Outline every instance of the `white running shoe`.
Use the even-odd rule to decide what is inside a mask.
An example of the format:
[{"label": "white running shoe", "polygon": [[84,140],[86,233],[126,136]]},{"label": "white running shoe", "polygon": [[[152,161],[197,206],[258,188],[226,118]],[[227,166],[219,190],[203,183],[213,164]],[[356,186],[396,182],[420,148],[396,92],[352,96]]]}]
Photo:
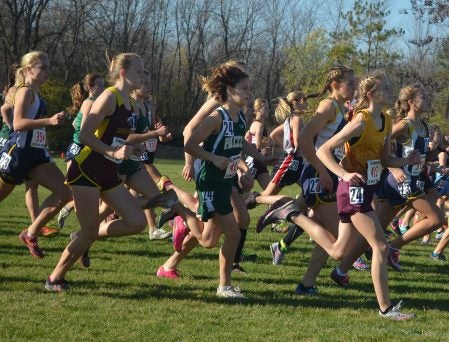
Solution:
[{"label": "white running shoe", "polygon": [[382,317],[398,321],[408,320],[415,317],[413,313],[408,313],[408,314],[400,312],[400,309],[402,305],[402,299],[399,303],[392,307],[388,312],[384,313],[382,313],[379,309],[379,315]]},{"label": "white running shoe", "polygon": [[229,286],[226,286],[222,287],[218,287],[217,290],[217,296],[223,298],[245,298],[245,296],[243,295],[238,287]]},{"label": "white running shoe", "polygon": [[71,211],[64,206],[60,211],[58,215],[57,221],[59,228],[60,229],[62,229],[64,227],[65,221],[70,214]]},{"label": "white running shoe", "polygon": [[167,232],[163,229],[161,228],[157,228],[149,232],[149,239],[152,240],[163,240],[169,238],[172,234],[171,232]]}]

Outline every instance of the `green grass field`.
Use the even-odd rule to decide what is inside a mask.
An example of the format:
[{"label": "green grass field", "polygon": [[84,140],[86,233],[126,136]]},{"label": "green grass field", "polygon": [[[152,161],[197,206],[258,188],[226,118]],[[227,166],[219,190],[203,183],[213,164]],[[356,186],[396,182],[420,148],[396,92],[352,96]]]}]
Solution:
[{"label": "green grass field", "polygon": [[[306,235],[299,238],[291,248],[282,266],[272,266],[269,245],[283,236],[268,230],[258,236],[253,230],[258,216],[264,208],[258,208],[251,212],[252,220],[245,251],[258,253],[257,263],[242,263],[248,273],[235,275],[234,284],[241,287],[249,299],[242,302],[235,302],[216,298],[215,293],[218,282],[218,249],[208,250],[197,248],[179,268],[183,276],[178,280],[159,279],[154,275],[157,269],[172,252],[172,247],[168,241],[149,241],[147,232],[135,236],[96,242],[91,250],[92,266],[85,270],[77,263],[66,277],[72,287],[70,292],[59,294],[45,292],[44,281],[57,262],[71,232],[79,229],[75,215],[71,215],[59,237],[50,240],[41,238],[40,243],[47,256],[41,260],[33,259],[16,237],[29,221],[24,202],[24,187],[20,185],[0,207],[0,304],[0,341],[11,341],[238,341],[380,341],[390,337],[400,341],[449,341],[447,324],[449,317],[448,266],[430,260],[429,255],[433,248],[415,243],[404,249],[402,260],[405,272],[400,274],[390,271],[390,288],[393,302],[405,299],[405,311],[415,312],[416,319],[406,322],[392,322],[378,317],[376,302],[369,272],[351,270],[351,287],[345,290],[335,286],[329,275],[336,261],[330,261],[317,280],[321,295],[313,297],[296,297],[293,292],[306,268],[313,245]],[[160,170],[186,189],[193,190],[193,184],[187,184],[180,179],[181,161],[156,161]],[[46,191],[40,191],[41,200],[45,197]],[[291,195],[297,190],[292,188],[288,190]],[[65,167],[59,159],[58,166]]]}]

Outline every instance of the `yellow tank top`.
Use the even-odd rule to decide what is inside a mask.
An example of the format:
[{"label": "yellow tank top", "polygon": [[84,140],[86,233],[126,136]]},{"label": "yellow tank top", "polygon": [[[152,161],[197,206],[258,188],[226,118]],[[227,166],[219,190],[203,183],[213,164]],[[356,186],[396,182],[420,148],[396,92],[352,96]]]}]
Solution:
[{"label": "yellow tank top", "polygon": [[380,158],[387,135],[391,135],[392,125],[391,117],[387,115],[381,114],[384,120],[383,127],[379,131],[372,119],[371,113],[367,110],[360,110],[354,117],[361,113],[362,113],[365,124],[364,130],[358,140],[352,143],[348,141],[345,145],[345,153],[346,157],[343,167],[349,172],[357,172],[367,176],[368,167],[373,163],[369,161],[377,161],[380,167]]}]

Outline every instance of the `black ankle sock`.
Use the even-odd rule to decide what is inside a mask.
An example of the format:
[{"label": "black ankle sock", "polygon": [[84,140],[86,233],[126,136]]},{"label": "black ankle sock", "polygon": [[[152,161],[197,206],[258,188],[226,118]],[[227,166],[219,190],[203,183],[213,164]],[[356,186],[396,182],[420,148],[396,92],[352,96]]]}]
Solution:
[{"label": "black ankle sock", "polygon": [[393,305],[391,305],[384,311],[380,310],[382,314],[385,314],[389,312],[393,307]]},{"label": "black ankle sock", "polygon": [[286,235],[283,239],[283,241],[288,248],[304,231],[300,227],[293,223],[291,223],[290,225],[289,223],[288,231]]},{"label": "black ankle sock", "polygon": [[245,243],[247,234],[247,230],[245,229],[240,229],[241,236],[236,252],[234,260],[234,263],[239,263],[241,259],[242,255],[243,248]]}]

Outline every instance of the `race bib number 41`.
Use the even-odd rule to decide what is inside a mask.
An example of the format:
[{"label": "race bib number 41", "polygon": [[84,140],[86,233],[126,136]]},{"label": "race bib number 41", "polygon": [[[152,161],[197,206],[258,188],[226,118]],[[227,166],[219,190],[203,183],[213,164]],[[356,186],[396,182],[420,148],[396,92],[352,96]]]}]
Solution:
[{"label": "race bib number 41", "polygon": [[382,170],[382,166],[381,165],[380,160],[368,160],[367,165],[368,163],[367,176],[367,185],[373,185],[379,182]]},{"label": "race bib number 41", "polygon": [[233,156],[229,159],[231,160],[227,167],[226,172],[224,176],[225,179],[227,179],[231,178],[235,176],[237,172],[237,167],[240,159],[240,155],[236,155],[238,156]]}]

